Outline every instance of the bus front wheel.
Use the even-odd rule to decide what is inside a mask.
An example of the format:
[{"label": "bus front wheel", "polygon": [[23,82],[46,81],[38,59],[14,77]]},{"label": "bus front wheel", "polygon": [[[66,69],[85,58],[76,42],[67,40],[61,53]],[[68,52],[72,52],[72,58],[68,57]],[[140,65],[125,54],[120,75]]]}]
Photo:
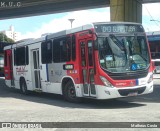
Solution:
[{"label": "bus front wheel", "polygon": [[76,98],[76,93],[74,85],[72,81],[68,81],[66,85],[65,86],[64,91],[63,89],[63,93],[65,100],[66,100],[70,102],[81,102],[81,98],[77,97]]}]

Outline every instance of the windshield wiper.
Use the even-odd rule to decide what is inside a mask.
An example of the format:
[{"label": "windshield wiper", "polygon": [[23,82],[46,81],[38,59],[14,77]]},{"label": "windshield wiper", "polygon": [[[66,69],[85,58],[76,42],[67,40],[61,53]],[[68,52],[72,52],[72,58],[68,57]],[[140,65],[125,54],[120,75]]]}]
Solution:
[{"label": "windshield wiper", "polygon": [[121,44],[121,40],[120,42],[115,35],[111,34],[110,33],[109,38],[111,38],[114,43],[123,51],[125,50],[125,48],[123,44],[122,42]]}]

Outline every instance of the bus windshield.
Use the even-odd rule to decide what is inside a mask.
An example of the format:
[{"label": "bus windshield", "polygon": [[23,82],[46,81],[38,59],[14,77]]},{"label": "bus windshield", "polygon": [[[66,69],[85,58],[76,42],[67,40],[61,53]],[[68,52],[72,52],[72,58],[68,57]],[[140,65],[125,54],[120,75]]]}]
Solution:
[{"label": "bus windshield", "polygon": [[146,41],[146,37],[143,35],[138,36],[137,34],[131,35],[116,35],[112,34],[106,37],[98,37],[98,46],[100,63],[101,67],[106,70],[110,72],[121,73],[134,71],[143,70],[149,67],[150,61],[150,60],[147,43]]}]

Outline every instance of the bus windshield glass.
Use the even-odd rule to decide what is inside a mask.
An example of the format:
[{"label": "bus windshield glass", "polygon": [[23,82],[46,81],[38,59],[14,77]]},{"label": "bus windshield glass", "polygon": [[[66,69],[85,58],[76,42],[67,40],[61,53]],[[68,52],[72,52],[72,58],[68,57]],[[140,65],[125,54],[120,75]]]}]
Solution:
[{"label": "bus windshield glass", "polygon": [[98,42],[99,58],[101,67],[106,70],[110,72],[121,73],[134,71],[143,70],[149,67],[150,61],[149,53],[145,35],[139,35],[135,33],[131,33],[131,35],[127,34],[120,35],[116,34],[111,34],[106,37],[103,36],[103,37],[100,36],[97,38]]}]

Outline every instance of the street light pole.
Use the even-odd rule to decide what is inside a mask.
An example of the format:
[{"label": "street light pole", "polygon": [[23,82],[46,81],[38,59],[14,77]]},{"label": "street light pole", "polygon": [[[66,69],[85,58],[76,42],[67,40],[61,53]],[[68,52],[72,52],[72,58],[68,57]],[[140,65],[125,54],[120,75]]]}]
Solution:
[{"label": "street light pole", "polygon": [[67,19],[69,20],[71,24],[71,28],[72,28],[72,24],[75,19]]}]

